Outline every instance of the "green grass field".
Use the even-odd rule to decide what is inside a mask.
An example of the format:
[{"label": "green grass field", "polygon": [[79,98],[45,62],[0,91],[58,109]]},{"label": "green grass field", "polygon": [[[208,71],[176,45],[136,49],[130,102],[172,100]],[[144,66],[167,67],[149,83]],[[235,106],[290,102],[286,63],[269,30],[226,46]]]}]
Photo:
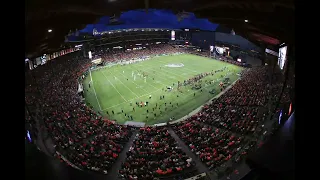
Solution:
[{"label": "green grass field", "polygon": [[[102,115],[116,121],[121,124],[129,120],[128,115],[132,116],[133,121],[144,122],[149,125],[152,124],[166,122],[173,116],[178,119],[186,115],[220,93],[219,83],[226,77],[230,77],[230,83],[234,82],[238,77],[237,73],[241,72],[242,68],[231,64],[203,57],[187,54],[179,55],[155,57],[145,61],[133,64],[122,66],[119,65],[92,71],[85,78],[83,84],[86,103]],[[177,82],[187,80],[201,73],[215,71],[224,67],[228,68],[222,72],[217,72],[216,74],[207,76],[201,82],[202,88],[198,90],[192,90],[191,85],[183,86],[180,89],[181,93],[177,89]],[[167,67],[164,65],[182,63],[184,67]],[[135,102],[145,102],[148,101],[148,106],[138,107]],[[138,72],[148,74],[146,80],[141,76],[137,76]],[[166,86],[171,86],[175,83],[171,92],[165,91]],[[209,91],[215,88],[215,93],[210,95]],[[213,80],[216,82],[210,84],[207,82]],[[161,95],[165,95],[164,99],[160,100]],[[132,73],[136,74],[135,81]],[[88,84],[91,83],[90,89]],[[151,99],[148,98],[151,94]]]}]

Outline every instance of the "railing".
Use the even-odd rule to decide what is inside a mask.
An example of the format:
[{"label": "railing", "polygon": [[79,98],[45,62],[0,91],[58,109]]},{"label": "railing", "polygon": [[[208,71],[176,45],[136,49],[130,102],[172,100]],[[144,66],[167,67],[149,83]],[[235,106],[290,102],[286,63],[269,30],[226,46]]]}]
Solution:
[{"label": "railing", "polygon": [[197,180],[205,177],[208,175],[206,173],[202,173],[200,174],[199,174],[195,176],[185,179],[186,180]]},{"label": "railing", "polygon": [[62,154],[57,151],[56,150],[56,154],[60,156],[62,160],[72,167],[74,168],[82,171],[82,169],[78,167],[65,158]]}]

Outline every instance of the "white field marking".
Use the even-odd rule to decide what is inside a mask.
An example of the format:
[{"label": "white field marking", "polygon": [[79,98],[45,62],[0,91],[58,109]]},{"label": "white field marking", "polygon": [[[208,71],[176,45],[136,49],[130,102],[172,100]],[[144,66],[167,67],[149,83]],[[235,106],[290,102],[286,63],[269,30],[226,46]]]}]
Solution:
[{"label": "white field marking", "polygon": [[[105,110],[119,106],[125,103],[124,101],[123,103],[121,103],[114,105],[102,110],[102,111],[106,111]],[[152,94],[156,92],[161,90],[162,89],[158,89],[158,90],[145,94],[141,96],[138,97],[140,98],[144,96],[148,96],[146,95]],[[191,93],[185,95],[184,98],[184,99],[189,96],[193,94],[195,92],[191,92]],[[196,92],[200,91],[202,88],[203,90],[208,88],[208,86],[206,87],[201,88],[198,90],[196,90]],[[127,101],[132,101],[138,98],[134,98]],[[215,80],[217,81],[216,82],[220,81],[220,78],[219,78]],[[235,81],[237,81],[236,79]]]},{"label": "white field marking", "polygon": [[[156,72],[165,74],[165,77],[171,78],[172,79],[177,80],[177,79],[171,76],[169,76],[164,72],[162,71],[164,69],[161,69],[161,71],[160,71],[156,70],[155,69],[154,67],[150,67],[146,68],[144,67],[148,67],[144,65],[140,65],[138,66],[143,67],[143,70],[146,71],[151,71],[149,70],[153,71],[157,71]],[[158,76],[161,77],[162,79],[166,79],[162,77],[162,76]]]},{"label": "white field marking", "polygon": [[[102,110],[103,111],[104,111],[111,108],[124,104],[125,102],[121,103],[115,105]],[[140,98],[144,96],[148,96],[146,95],[152,94],[162,89],[159,89],[150,93],[145,94],[139,97]],[[195,92],[191,92],[191,93],[185,95],[184,98],[184,99],[194,93]],[[206,89],[209,87],[207,86],[208,87],[203,87],[198,90],[196,90],[196,92],[200,91],[202,89]],[[215,80],[217,81],[216,82],[220,81],[220,78],[219,78]],[[127,100],[130,101],[134,100],[137,98],[132,98],[134,99]]]},{"label": "white field marking", "polygon": [[[149,85],[156,89],[158,89],[158,88],[154,86],[149,83],[146,84]],[[129,66],[130,69],[134,70],[136,69],[134,69]],[[137,85],[136,82],[135,84]],[[144,89],[143,90],[146,92]]]},{"label": "white field marking", "polygon": [[[185,66],[179,70],[186,69],[193,72],[202,73],[188,68],[187,69]],[[233,66],[233,65],[229,63],[224,62],[222,62],[226,64],[226,67],[230,67]],[[201,70],[201,67],[196,64],[192,64],[192,66],[196,66],[200,68]],[[159,60],[157,61],[163,62],[165,61],[161,61]],[[215,59],[213,59],[216,61],[219,61]],[[220,60],[219,62],[221,62]],[[178,67],[177,69],[179,69]]]},{"label": "white field marking", "polygon": [[[164,68],[160,70],[165,71],[168,73],[175,74],[173,75],[178,76],[184,78],[186,77],[181,75],[165,70],[167,69]],[[177,78],[174,79],[179,80]],[[178,67],[177,69],[179,69]]]},{"label": "white field marking", "polygon": [[[115,76],[118,81],[122,84],[130,91],[136,96],[138,97],[139,96],[135,93],[128,87],[118,78]],[[103,72],[102,72],[105,78],[107,78]]]},{"label": "white field marking", "polygon": [[[134,98],[127,101],[134,101],[132,100],[138,99],[144,96],[147,96],[161,90],[162,89],[158,89],[158,90],[148,93],[142,95],[137,98]],[[123,102],[118,104],[117,104],[104,109],[101,111],[104,111],[108,109],[116,107],[125,103],[127,102]]]},{"label": "white field marking", "polygon": [[[198,73],[200,72],[192,70],[188,68],[187,69],[184,65],[184,67],[178,68],[176,68],[176,70],[180,70],[180,72],[186,73],[186,72],[182,70],[185,69],[194,73],[194,72]],[[173,73],[169,71],[166,72],[168,72],[176,75],[177,76],[183,77],[181,75]],[[166,62],[158,60],[159,61],[165,63],[169,63],[167,62]],[[184,75],[183,78],[185,78]],[[160,65],[159,62],[158,64]]]},{"label": "white field marking", "polygon": [[123,99],[127,102],[127,101],[117,89],[110,80],[106,77],[102,71],[101,71],[104,76],[113,87]]},{"label": "white field marking", "polygon": [[[185,69],[193,72],[202,73],[188,68],[184,66],[184,67],[180,69],[178,68],[176,69],[180,70]],[[192,64],[192,66],[195,66],[200,68],[202,67],[200,67],[196,64]],[[228,63],[226,66],[228,66],[226,67],[232,66],[232,65]],[[159,60],[157,60],[164,63],[168,63],[160,60]],[[217,61],[217,60],[216,59],[216,61]]]},{"label": "white field marking", "polygon": [[185,69],[196,73],[200,73],[200,72],[190,69],[184,66],[183,69]]},{"label": "white field marking", "polygon": [[[174,79],[179,80],[179,79],[171,77],[172,76],[166,76],[172,79]],[[176,74],[171,72],[169,73],[173,74],[178,75]],[[147,69],[151,69],[153,68],[149,68]],[[141,64],[140,66],[142,66]],[[159,72],[161,72],[160,70]],[[184,78],[186,78],[185,76]],[[218,69],[217,68],[217,70],[218,70]],[[181,77],[182,77],[182,76],[181,75]]]},{"label": "white field marking", "polygon": [[[116,105],[112,106],[102,110],[103,111],[104,111],[113,107],[116,107],[125,103],[125,102],[121,103],[120,103]],[[149,69],[151,70],[154,68],[143,68],[143,70]],[[198,90],[198,91],[202,89],[206,89],[209,87],[204,87]],[[162,89],[158,89],[158,90],[151,92],[150,94],[158,91]],[[141,96],[138,97],[140,98],[149,94],[145,94]],[[129,100],[128,101],[131,101],[137,98],[134,98]],[[142,67],[146,65],[136,65]],[[162,83],[160,84],[163,84],[164,86],[168,86]],[[219,79],[215,80],[217,81],[221,80]],[[162,76],[158,76],[160,77],[163,79],[165,79],[161,77]],[[111,84],[112,85],[113,85],[109,80],[108,80]],[[126,100],[122,97],[126,102],[127,100]],[[162,71],[158,71],[156,72],[160,72]],[[117,90],[114,86],[113,87]],[[233,65],[228,65],[231,66]],[[118,93],[121,95],[119,92]],[[194,93],[189,93],[192,94]],[[186,96],[188,96],[187,94]]]},{"label": "white field marking", "polygon": [[[212,86],[205,86],[207,87],[203,87],[199,89],[194,92],[187,93],[187,94],[182,97],[182,99],[185,99],[189,96],[195,93],[196,92],[198,92],[202,90],[207,90],[209,87],[212,88]],[[215,82],[219,82],[221,79],[219,78],[215,80],[217,81]],[[233,84],[229,85],[226,89],[231,86],[233,86]],[[221,91],[218,95],[222,93],[224,93],[224,91],[222,92]],[[232,83],[234,83],[239,79],[237,79]],[[223,77],[225,77],[230,74],[227,74]],[[216,94],[215,98],[217,96]]]},{"label": "white field marking", "polygon": [[[149,93],[147,91],[142,88],[141,87],[141,86],[136,83],[129,78],[127,79],[130,79],[131,83],[132,82],[141,89],[147,93]],[[155,88],[155,89],[159,89],[158,88],[154,86],[149,83],[146,83],[149,85]],[[133,71],[134,69],[129,66]],[[127,77],[123,75],[126,79]],[[128,67],[128,66],[127,65],[127,67]],[[121,75],[122,75],[122,74],[121,73]]]},{"label": "white field marking", "polygon": [[[163,82],[157,82],[156,80],[156,83],[161,84],[165,86],[168,86],[168,83],[167,85],[162,83]],[[152,70],[152,68],[142,68],[142,70],[147,71],[148,69]],[[166,79],[164,78],[161,76],[160,76],[156,78]],[[156,71],[159,72],[161,71]],[[174,79],[176,80],[175,77]],[[142,65],[141,67],[143,67]],[[157,89],[158,89],[158,88],[157,87]]]},{"label": "white field marking", "polygon": [[[183,99],[185,99],[189,96],[196,92],[200,92],[199,91],[208,89],[210,87],[212,88],[212,86],[206,86],[207,87],[203,87],[199,89],[194,92],[190,92],[190,93],[185,95],[184,97],[183,95]],[[217,81],[215,82],[218,82],[222,79],[219,78],[215,80]],[[228,73],[223,77],[227,77],[225,76],[230,75]],[[236,79],[235,81],[237,81]]]},{"label": "white field marking", "polygon": [[[166,75],[165,77],[167,77],[175,80],[175,82],[179,81],[181,80],[176,77],[177,76],[183,77],[184,80],[186,77],[187,76],[182,76],[178,74],[168,71],[164,70],[166,69],[161,69],[161,71],[157,71],[157,70],[155,71],[162,73]],[[162,71],[165,71],[169,73],[176,75],[174,76],[169,76],[164,72]],[[154,67],[149,68],[143,69],[146,70],[147,69],[154,70]],[[161,77],[162,79],[166,79],[164,78],[161,76],[160,76],[157,78]],[[142,67],[144,65],[138,65]],[[178,67],[177,69],[179,69]],[[185,71],[184,73],[186,73]]]},{"label": "white field marking", "polygon": [[[92,78],[91,71],[89,68],[90,78],[91,80],[94,93],[95,96],[99,107],[100,111],[102,110],[98,99],[96,93],[94,86],[93,79]],[[89,81],[89,83],[90,83],[90,82]]]},{"label": "white field marking", "polygon": [[[124,75],[122,74],[124,73],[120,73],[121,75],[127,79],[130,79],[130,83],[131,82],[132,82],[137,86],[144,91],[147,92],[147,91],[142,88],[137,84],[133,81],[131,79],[132,78],[128,78]],[[118,72],[118,71],[117,70],[117,72]]]},{"label": "white field marking", "polygon": [[[200,73],[200,72],[190,69],[184,66],[180,68],[177,68],[175,69],[180,70],[185,69],[194,73]],[[167,62],[166,62],[158,60],[159,61],[165,63],[169,63]]]},{"label": "white field marking", "polygon": [[[180,80],[174,77],[170,76],[168,76],[165,72],[161,72],[164,70],[162,68],[161,71],[156,71],[160,73],[160,72],[165,74],[166,76],[164,77],[167,77],[171,79],[174,79],[175,83],[176,82]],[[144,68],[143,70],[147,71],[147,69],[154,70],[154,68]],[[146,67],[142,65],[141,65],[140,67]],[[163,79],[165,79],[160,76],[157,78],[161,77]]]},{"label": "white field marking", "polygon": [[[169,76],[165,76],[175,80],[175,81],[179,80],[177,78],[173,78]],[[153,68],[143,68],[143,70],[147,71],[147,69],[154,70]],[[168,85],[161,83],[163,82],[158,82],[156,83],[161,84],[165,86],[169,86]],[[147,65],[136,65],[140,67],[144,67]],[[150,85],[156,88],[157,90],[158,88],[148,83]],[[160,76],[157,78],[161,77],[159,78],[166,79],[164,78],[161,76]],[[164,73],[165,72],[157,71],[158,72]],[[141,63],[143,62],[138,62]]]},{"label": "white field marking", "polygon": [[[119,106],[127,102],[123,102],[115,105],[114,105],[102,110],[102,111],[106,111],[105,110]],[[158,90],[148,93],[138,97],[139,98],[141,98],[141,97],[149,95],[161,90],[162,89],[158,89]],[[185,95],[184,98],[184,99],[194,93],[195,92],[191,92],[191,93]],[[196,92],[201,90],[202,89],[206,89],[209,87],[204,87],[198,90],[196,90]],[[128,100],[128,101],[132,101],[138,98],[133,98],[133,99]],[[221,80],[219,79],[215,80],[217,81]]]}]

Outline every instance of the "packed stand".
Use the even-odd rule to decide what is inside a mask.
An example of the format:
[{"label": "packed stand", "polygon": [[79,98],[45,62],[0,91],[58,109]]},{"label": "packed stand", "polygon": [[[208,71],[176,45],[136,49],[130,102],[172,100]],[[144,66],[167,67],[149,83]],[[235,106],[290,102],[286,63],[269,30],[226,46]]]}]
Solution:
[{"label": "packed stand", "polygon": [[186,155],[177,144],[174,139],[170,134],[166,127],[148,127],[140,129],[134,141],[127,154],[126,162],[123,163],[122,168],[119,172],[120,176],[126,179],[144,179],[142,180],[154,179],[158,177],[173,175],[185,170],[193,168],[195,164],[194,163],[191,158]]},{"label": "packed stand", "polygon": [[[95,169],[102,172],[106,171],[115,160],[114,156],[118,155],[120,149],[122,151],[123,142],[127,140],[131,133],[129,129],[122,126],[106,124],[106,121],[83,103],[80,96],[77,93],[78,83],[78,79],[91,65],[90,59],[82,57],[82,52],[75,52],[47,62],[47,63],[31,71],[26,72],[25,100],[31,112],[41,116],[48,131],[58,151],[65,155],[64,151],[68,151],[67,156],[73,154],[70,161],[75,163],[85,169]],[[155,45],[146,50],[131,51],[126,53],[116,54],[111,53],[112,60],[119,60],[166,53],[170,54],[176,52],[173,47],[166,45]],[[98,156],[102,148],[106,151],[108,156],[104,158],[106,162],[100,166],[95,163],[93,159]],[[98,144],[106,140],[108,145],[113,141],[114,143],[111,148],[112,156],[109,156],[110,147],[98,147]],[[96,140],[96,144],[92,144],[85,147],[78,146],[92,137]],[[122,136],[121,143],[116,140],[109,139],[108,142],[105,136],[112,136],[117,137]],[[78,161],[82,159],[76,155],[79,153],[88,158],[88,161]],[[26,111],[26,120],[31,121],[30,113]],[[90,151],[92,147],[95,151]],[[119,53],[118,50],[113,52]],[[123,131],[124,127],[127,131]]]},{"label": "packed stand", "polygon": [[111,50],[103,51],[99,49],[97,50],[98,56],[102,58],[105,63],[116,63],[116,62],[129,60],[141,58],[145,57],[150,56],[165,54],[172,54],[177,53],[182,51],[178,49],[166,44],[158,44],[156,45],[151,45],[145,48],[143,48],[135,50],[127,50],[125,51],[121,49],[115,49]]},{"label": "packed stand", "polygon": [[[40,93],[40,98],[38,98],[41,112],[42,111],[44,120],[49,132],[52,136],[53,140],[58,147],[63,149],[68,147],[69,141],[79,142],[93,134],[99,132],[103,124],[102,118],[82,103],[79,96],[77,94],[77,88],[78,84],[77,79],[79,73],[87,67],[84,66],[90,62],[84,59],[80,59],[74,60],[69,57],[64,57],[59,60],[50,61],[42,67],[34,70],[35,78],[37,78],[37,84],[33,86],[35,92]],[[28,95],[26,99],[30,100]]]},{"label": "packed stand", "polygon": [[256,107],[242,106],[237,106],[217,104],[213,103],[204,107],[203,110],[190,118],[204,123],[210,125],[224,129],[243,135],[248,135],[254,133],[261,121],[265,118],[265,114],[259,113],[260,108]]},{"label": "packed stand", "polygon": [[294,92],[295,80],[294,72],[292,69],[288,69],[290,73],[289,72],[288,78],[286,82],[286,85],[282,94],[281,99],[280,97],[283,86],[285,79],[284,81],[284,76],[280,69],[279,68],[275,68],[274,72],[272,75],[272,81],[271,86],[270,88],[273,95],[271,97],[275,106],[279,99],[280,98],[280,104],[286,104],[290,103],[293,99],[294,95],[293,97]]},{"label": "packed stand", "polygon": [[264,106],[266,105],[268,101],[267,101],[269,93],[268,91],[269,81],[267,74],[267,68],[261,67],[257,68],[253,68],[243,74],[242,75],[241,79],[238,80],[233,86],[233,87],[213,102],[217,103],[221,103],[223,105],[247,106]]},{"label": "packed stand", "polygon": [[209,169],[211,170],[221,165],[229,160],[238,153],[246,142],[243,138],[237,136],[229,132],[214,128],[211,126],[205,125],[199,121],[193,120],[189,120],[191,121],[186,121],[182,122],[172,125],[173,128],[176,134],[188,145],[192,152],[196,154],[202,162],[206,164]]},{"label": "packed stand", "polygon": [[[106,130],[111,130],[108,135],[115,136],[119,136],[118,132],[123,130],[123,126],[117,126],[106,124],[101,117],[83,103],[77,92],[78,83],[77,78],[90,67],[90,60],[88,59],[76,57],[80,54],[73,53],[62,57],[53,61],[49,61],[45,65],[35,69],[27,73],[32,73],[36,81],[35,81],[30,78],[25,80],[32,80],[33,84],[28,85],[27,81],[26,90],[30,93],[26,93],[25,98],[27,103],[31,105],[36,104],[39,112],[40,110],[46,126],[58,151],[65,155],[65,151],[69,150],[67,154],[76,154],[80,151],[82,151],[83,155],[86,150],[80,148],[76,151],[68,148],[80,144],[85,140],[94,136],[104,135]],[[89,168],[94,166],[93,162],[89,162],[81,165],[84,168]],[[114,146],[121,150],[121,146],[115,144]],[[38,98],[35,98],[34,94],[38,94]],[[110,164],[114,159],[109,161]],[[121,136],[125,137],[121,132]],[[97,168],[103,169],[101,166]]]},{"label": "packed stand", "polygon": [[84,169],[93,171],[97,171],[101,173],[107,174],[112,165],[117,159],[120,153],[123,149],[125,144],[127,143],[130,138],[132,134],[131,128],[126,126],[118,125],[110,121],[105,121],[105,125],[103,127],[103,131],[82,143],[78,143],[74,144],[75,143],[70,142],[70,147],[67,151],[66,156],[68,160],[74,163],[78,167],[84,170]]},{"label": "packed stand", "polygon": [[[204,106],[201,111],[189,119],[196,120],[204,123],[210,125],[244,135],[249,135],[254,133],[258,130],[261,131],[260,125],[266,118],[265,107],[267,103],[269,92],[267,86],[267,78],[265,78],[266,72],[263,68],[256,68],[242,73],[242,78],[235,83],[234,86],[218,98],[213,100],[210,104]],[[251,85],[255,84],[255,86]]]}]

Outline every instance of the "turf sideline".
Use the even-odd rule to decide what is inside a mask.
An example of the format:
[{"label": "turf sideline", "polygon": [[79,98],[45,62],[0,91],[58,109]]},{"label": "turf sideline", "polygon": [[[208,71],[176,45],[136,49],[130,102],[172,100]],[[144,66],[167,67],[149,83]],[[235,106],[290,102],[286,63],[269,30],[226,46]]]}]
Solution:
[{"label": "turf sideline", "polygon": [[91,80],[94,93],[95,96],[99,107],[100,111],[102,111],[99,101],[97,97],[96,92],[94,86],[93,79],[92,78],[91,71],[89,68],[90,76]]}]

